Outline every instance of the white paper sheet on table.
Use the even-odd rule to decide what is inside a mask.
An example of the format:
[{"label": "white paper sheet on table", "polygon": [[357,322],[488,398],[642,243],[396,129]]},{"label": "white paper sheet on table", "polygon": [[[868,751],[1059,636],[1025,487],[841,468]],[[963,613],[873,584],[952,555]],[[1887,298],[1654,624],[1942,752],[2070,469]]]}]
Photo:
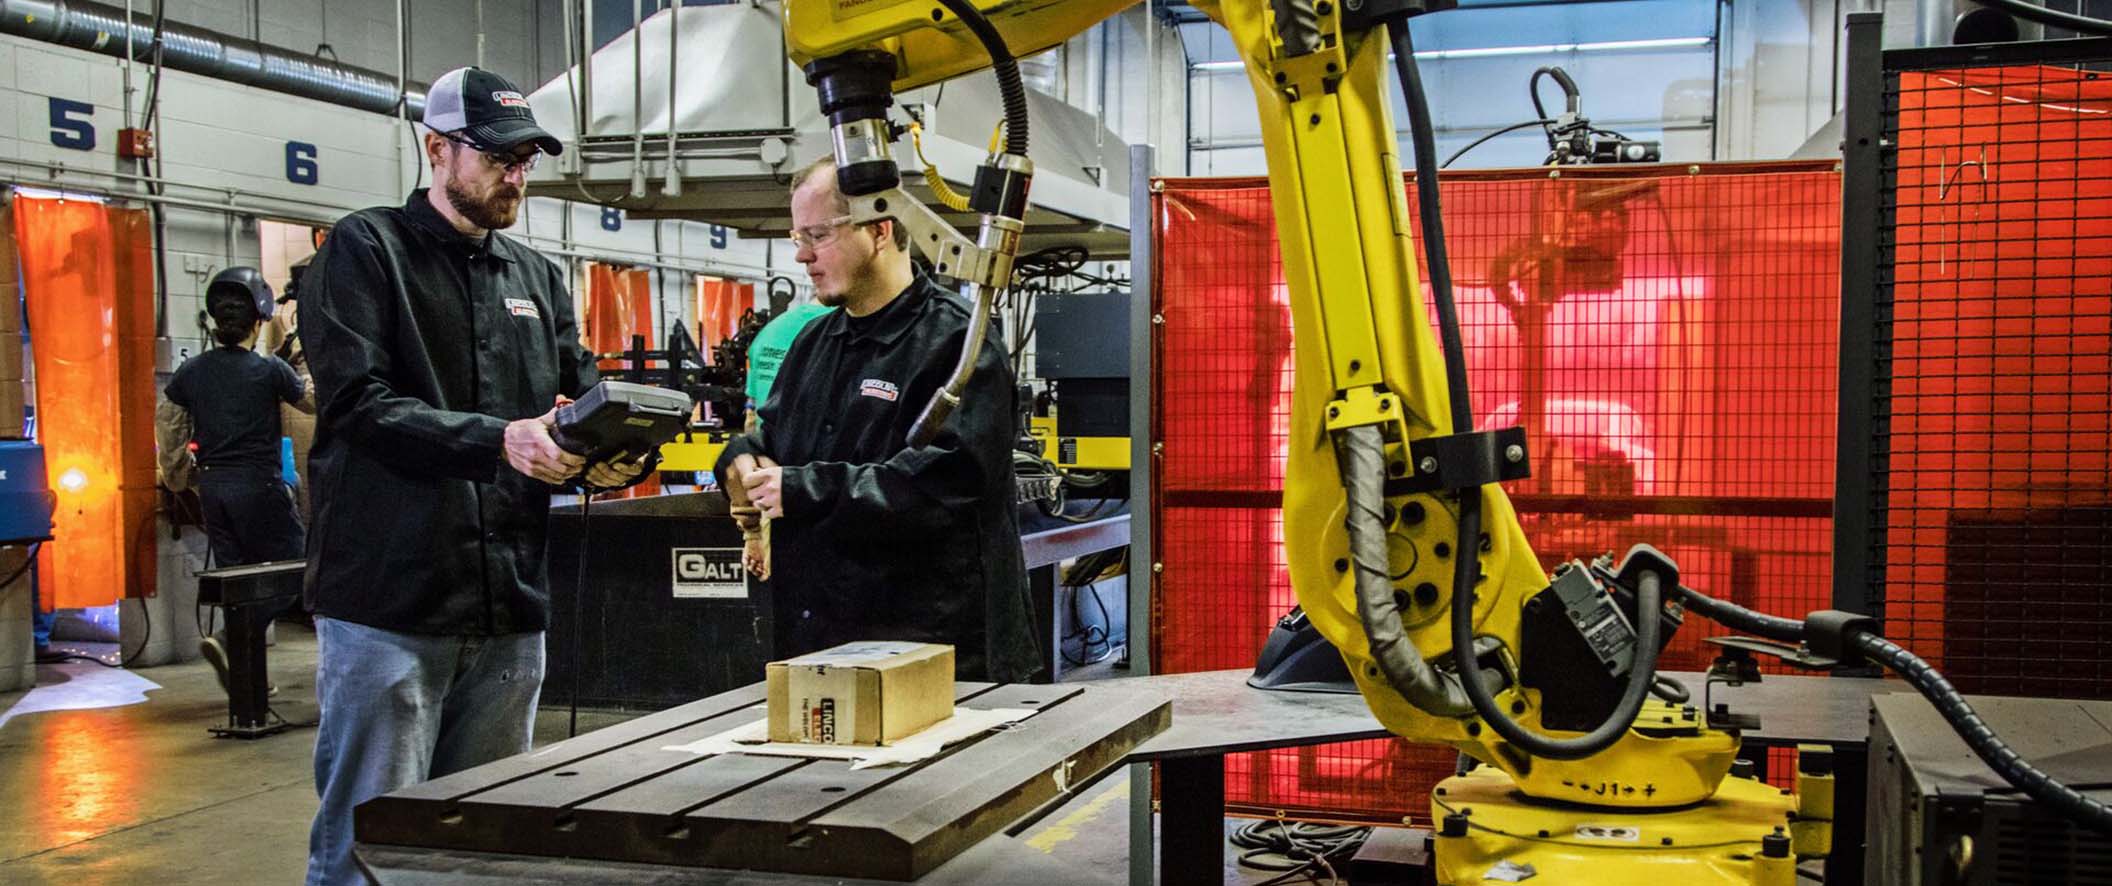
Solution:
[{"label": "white paper sheet on table", "polygon": [[760,719],[687,744],[664,746],[661,750],[706,755],[733,753],[825,759],[847,759],[853,761],[852,769],[913,763],[935,756],[947,746],[1024,719],[1038,712],[1033,709],[996,709],[982,710],[957,708],[953,716],[891,745],[881,747],[774,742],[767,741],[767,720]]}]

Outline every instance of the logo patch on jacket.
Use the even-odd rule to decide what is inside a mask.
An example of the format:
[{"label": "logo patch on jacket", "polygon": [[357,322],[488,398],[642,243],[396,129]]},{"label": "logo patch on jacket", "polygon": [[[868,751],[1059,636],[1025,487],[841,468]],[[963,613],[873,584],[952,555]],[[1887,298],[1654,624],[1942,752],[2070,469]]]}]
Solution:
[{"label": "logo patch on jacket", "polygon": [[891,402],[896,401],[898,396],[898,387],[893,383],[878,379],[867,379],[862,382],[860,393],[864,396],[873,397]]},{"label": "logo patch on jacket", "polygon": [[491,93],[491,98],[504,107],[515,107],[526,108],[530,105],[521,94],[515,91],[502,90]]},{"label": "logo patch on jacket", "polygon": [[510,314],[517,317],[540,318],[540,312],[535,302],[529,299],[511,298],[506,298],[504,302]]}]

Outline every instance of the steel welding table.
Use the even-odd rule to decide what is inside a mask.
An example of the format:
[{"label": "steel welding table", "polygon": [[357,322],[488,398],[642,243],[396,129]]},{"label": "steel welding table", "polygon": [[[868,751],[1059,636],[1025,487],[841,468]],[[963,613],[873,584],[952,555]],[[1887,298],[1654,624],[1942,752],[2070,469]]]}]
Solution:
[{"label": "steel welding table", "polygon": [[1061,563],[1093,553],[1128,546],[1130,539],[1130,518],[1125,505],[1120,505],[1109,515],[1081,523],[1069,523],[1053,518],[1023,521],[1021,538],[1024,564],[1027,570],[1037,643],[1040,648],[1043,677],[1053,682],[1061,678],[1066,664],[1062,656],[1065,625],[1057,610],[1059,604],[1057,571]]},{"label": "steel welding table", "polygon": [[[889,819],[949,851],[916,881],[931,884],[1047,883],[1065,880],[1062,863],[1011,838],[1091,783],[1091,773],[1120,773],[1119,763],[1160,763],[1161,883],[1218,882],[1223,870],[1223,758],[1227,753],[1386,737],[1357,695],[1269,692],[1245,687],[1246,671],[1221,671],[1043,686],[962,684],[963,704],[1047,702],[1053,692],[1085,692],[1028,720],[1045,734],[1077,737],[1128,721],[1113,747],[1151,729],[1149,712],[1171,697],[1171,725],[1119,754],[1080,754],[1068,784],[1026,798],[983,795],[962,777],[982,774],[985,789],[1021,772],[1042,772],[1068,758],[1060,739],[1019,741],[998,755],[995,734],[912,770],[858,770],[821,782],[781,784],[803,797],[789,813],[782,798],[750,803],[746,809],[777,821],[775,827],[725,831],[723,843],[754,842],[756,847],[715,846],[725,858],[771,855],[804,839],[847,839],[830,831],[848,823],[855,809],[886,810]],[[790,761],[737,755],[709,780],[701,763],[658,773],[625,769],[625,759],[696,736],[682,730],[705,713],[756,710],[763,693],[759,683],[388,795],[359,810],[361,861],[384,885],[482,881],[510,886],[584,882],[754,884],[849,882],[841,877],[540,856],[573,854],[611,857],[614,842],[652,843],[680,821],[669,814],[711,801],[710,780],[729,797],[779,771],[800,772]],[[1878,679],[1771,676],[1759,684],[1715,688],[1709,699],[1761,717],[1762,728],[1746,732],[1747,747],[1791,747],[1800,742],[1830,743],[1837,753],[1837,843],[1828,869],[1855,883],[1860,872],[1865,749],[1870,695],[1902,688]],[[611,798],[642,795],[659,808],[623,821],[594,821],[594,813],[611,811]],[[1672,672],[1700,694],[1702,675]],[[963,819],[929,817],[948,809],[974,813]],[[817,802],[817,791],[849,787]],[[984,747],[981,762],[960,758]]]}]

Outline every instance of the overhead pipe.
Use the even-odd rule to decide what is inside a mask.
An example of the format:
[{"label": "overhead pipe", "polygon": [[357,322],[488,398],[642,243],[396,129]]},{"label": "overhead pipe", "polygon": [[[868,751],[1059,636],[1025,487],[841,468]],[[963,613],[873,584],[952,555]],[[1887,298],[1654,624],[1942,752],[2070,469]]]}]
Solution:
[{"label": "overhead pipe", "polygon": [[563,0],[562,7],[563,41],[565,48],[565,75],[568,98],[568,108],[572,116],[572,135],[566,151],[559,156],[559,169],[564,176],[576,176],[581,169],[579,148],[586,129],[583,107],[581,103],[583,71],[575,75],[579,67],[577,52],[579,45],[573,30],[579,19],[575,11],[574,0]]},{"label": "overhead pipe", "polygon": [[580,50],[578,54],[578,64],[581,98],[581,111],[575,136],[582,145],[594,128],[593,104],[593,57],[599,46],[595,38],[594,5],[593,0],[580,0]]},{"label": "overhead pipe", "polygon": [[[395,0],[395,43],[397,64],[396,91],[399,99],[407,97],[409,46],[406,30],[408,14],[408,0]],[[414,169],[415,180],[422,186],[426,153],[423,142],[409,122],[410,114],[407,101],[400,100],[394,103],[394,113],[403,123],[411,144],[409,150],[415,150],[418,156]],[[399,193],[408,191],[403,180],[406,163],[407,148],[404,140],[391,135],[396,147],[396,168]]]},{"label": "overhead pipe", "polygon": [[[164,22],[161,51],[163,64],[170,69],[390,116],[397,114],[398,91],[394,76],[187,25]],[[77,0],[0,0],[0,32],[118,58],[138,55],[126,48],[152,45],[152,22],[130,16],[120,7]],[[408,83],[404,95],[412,116],[422,116],[425,97],[423,86],[413,90]]]},{"label": "overhead pipe", "polygon": [[643,18],[643,0],[633,0],[633,19],[630,37],[633,44],[633,96],[632,111],[634,126],[632,157],[633,171],[630,194],[631,198],[644,198],[647,194],[647,178],[643,162],[645,138],[643,122],[643,34],[641,26]]},{"label": "overhead pipe", "polygon": [[[680,42],[679,19],[680,1],[669,5],[668,85],[668,116],[666,128],[666,148],[668,160],[664,183],[661,193],[669,198],[681,196],[682,185],[680,175],[681,165],[677,157],[677,85],[679,81],[678,51]],[[656,221],[656,236],[659,229]]]}]

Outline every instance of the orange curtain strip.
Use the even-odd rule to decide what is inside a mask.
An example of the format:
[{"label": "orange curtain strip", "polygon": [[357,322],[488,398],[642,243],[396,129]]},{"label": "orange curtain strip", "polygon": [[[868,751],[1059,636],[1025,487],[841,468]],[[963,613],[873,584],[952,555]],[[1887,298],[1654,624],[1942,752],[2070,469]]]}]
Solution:
[{"label": "orange curtain strip", "polygon": [[112,208],[90,201],[17,197],[14,201],[15,230],[22,266],[37,383],[38,436],[45,449],[50,482],[56,496],[54,542],[41,549],[42,604],[51,609],[107,605],[122,597],[152,596],[156,581],[155,486],[153,436],[154,315],[151,239],[145,211]]},{"label": "orange curtain strip", "polygon": [[[590,261],[587,265],[586,310],[582,334],[586,348],[597,354],[618,354],[630,348],[632,335],[643,335],[646,348],[654,347],[651,271],[644,269],[633,269]],[[660,490],[657,479],[648,479],[643,483],[618,493],[616,497],[628,498],[658,495]],[[619,358],[599,360],[598,366],[605,371],[623,366]]]},{"label": "orange curtain strip", "polygon": [[[632,335],[643,335],[648,349],[654,346],[652,317],[651,276],[649,271],[591,262],[588,266],[586,320],[582,332],[587,347],[598,355],[618,354],[629,349]],[[621,366],[620,360],[612,358],[598,362],[601,369],[612,369]]]},{"label": "orange curtain strip", "polygon": [[755,305],[754,284],[712,277],[699,276],[696,285],[696,312],[698,331],[697,339],[708,356],[713,347],[731,337],[738,331],[741,316]]}]

